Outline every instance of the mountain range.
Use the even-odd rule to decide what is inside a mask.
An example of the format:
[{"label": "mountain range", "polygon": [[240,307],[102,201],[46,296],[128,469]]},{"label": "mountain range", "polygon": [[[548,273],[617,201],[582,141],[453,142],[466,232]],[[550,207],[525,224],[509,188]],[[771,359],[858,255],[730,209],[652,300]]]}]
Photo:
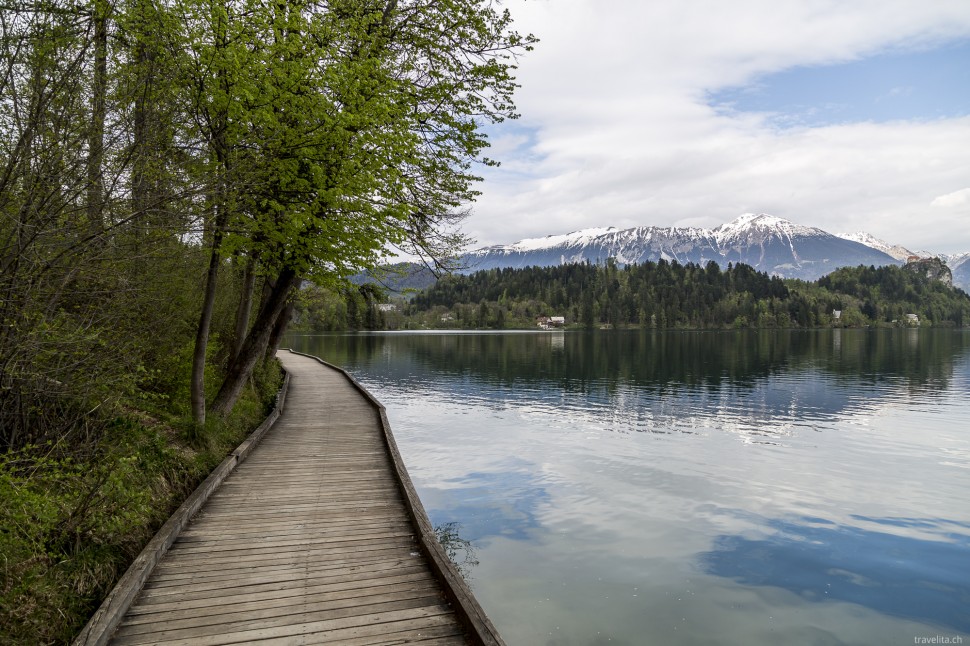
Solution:
[{"label": "mountain range", "polygon": [[[914,253],[902,246],[890,244],[865,233],[833,234],[817,228],[802,226],[781,218],[765,214],[744,214],[733,221],[712,229],[689,227],[590,228],[568,234],[521,240],[511,245],[494,245],[469,252],[462,258],[468,272],[494,268],[519,268],[529,266],[546,266],[588,261],[594,263],[614,258],[619,265],[661,260],[703,264],[713,260],[723,267],[730,263],[744,263],[772,275],[813,281],[843,266],[904,264],[912,256],[925,257],[935,255],[922,252]],[[952,272],[954,284],[970,292],[970,253],[940,256]]]}]

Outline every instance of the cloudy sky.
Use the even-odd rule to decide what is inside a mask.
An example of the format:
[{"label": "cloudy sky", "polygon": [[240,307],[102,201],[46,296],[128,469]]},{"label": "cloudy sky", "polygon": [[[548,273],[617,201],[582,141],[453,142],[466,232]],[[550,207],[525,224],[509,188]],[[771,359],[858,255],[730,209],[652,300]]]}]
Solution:
[{"label": "cloudy sky", "polygon": [[600,226],[717,226],[746,212],[767,213],[832,232],[865,231],[895,244],[939,253],[970,252],[970,0],[505,0],[520,32],[533,32],[542,42],[520,61],[518,105],[522,118],[490,130],[493,144],[487,155],[502,161],[501,169],[485,169],[482,193],[463,229],[482,246]]}]

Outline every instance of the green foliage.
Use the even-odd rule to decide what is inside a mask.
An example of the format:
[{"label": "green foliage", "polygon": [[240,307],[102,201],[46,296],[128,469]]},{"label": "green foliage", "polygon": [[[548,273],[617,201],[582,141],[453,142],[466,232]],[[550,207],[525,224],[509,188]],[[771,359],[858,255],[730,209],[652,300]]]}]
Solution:
[{"label": "green foliage", "polygon": [[262,368],[256,376],[256,385],[228,420],[221,420],[202,444],[182,441],[178,430],[140,412],[106,421],[98,442],[81,455],[67,442],[25,446],[0,456],[0,615],[4,643],[31,644],[68,643],[149,539],[187,495],[265,415],[279,384],[279,367],[275,364]]},{"label": "green foliage", "polygon": [[516,117],[512,103],[514,55],[529,48],[534,40],[511,31],[511,17],[485,0],[467,2],[343,0],[336,2],[214,4],[205,0],[178,0],[171,11],[180,19],[165,36],[198,129],[187,134],[205,154],[199,167],[217,205],[216,228],[226,236],[216,243],[226,253],[246,253],[258,261],[267,275],[289,269],[306,278],[326,282],[334,275],[348,275],[377,263],[390,243],[438,257],[452,249],[460,238],[441,227],[458,219],[460,205],[475,197],[472,161],[491,163],[480,155],[488,143],[480,125]]},{"label": "green foliage", "polygon": [[[451,311],[461,327],[534,327],[538,316],[564,316],[569,324],[585,327],[622,327],[685,328],[747,326],[758,321],[775,325],[779,319],[790,325],[789,289],[779,278],[772,278],[745,265],[736,265],[722,272],[713,262],[706,267],[662,261],[619,267],[611,261],[602,266],[587,263],[549,267],[532,267],[520,270],[496,269],[465,276],[448,276],[413,299],[408,311],[413,320],[422,322],[423,313],[443,309]],[[479,316],[468,317],[465,308],[474,304]]]},{"label": "green foliage", "polygon": [[[970,321],[970,300],[965,293],[896,266],[844,268],[814,283],[778,279],[740,263],[721,270],[713,261],[704,267],[661,261],[628,266],[580,264],[519,269],[500,269],[443,277],[434,286],[416,295],[406,307],[406,325],[413,327],[444,327],[477,328],[534,327],[539,316],[565,316],[568,324],[579,327],[710,328],[804,328],[835,324],[844,327],[905,324],[907,314],[917,314],[924,324],[964,326]],[[833,320],[834,310],[842,311],[840,320]]]},{"label": "green foliage", "polygon": [[967,295],[961,290],[949,287],[943,282],[929,278],[923,273],[893,266],[873,267],[860,266],[855,268],[842,268],[817,281],[818,287],[853,298],[853,305],[859,309],[850,313],[857,318],[861,316],[868,321],[904,324],[906,314],[916,314],[922,323],[940,326],[964,326],[970,324],[970,308]]},{"label": "green foliage", "polygon": [[337,287],[327,287],[311,286],[301,292],[294,317],[294,330],[316,333],[347,330],[374,330],[385,329],[387,322],[386,314],[378,307],[385,299],[382,293],[372,284],[357,285],[344,285]]},{"label": "green foliage", "polygon": [[[57,446],[29,447],[5,455],[0,463],[0,495],[3,532],[0,539],[6,566],[0,591],[1,623],[8,638],[17,643],[68,642],[92,610],[93,602],[103,596],[150,535],[151,528],[160,522],[175,492],[163,490],[167,481],[178,481],[179,471],[185,468],[161,442],[153,438],[138,438],[130,424],[120,423],[105,433],[106,445],[92,458],[57,457]],[[168,476],[154,483],[160,475]]]}]

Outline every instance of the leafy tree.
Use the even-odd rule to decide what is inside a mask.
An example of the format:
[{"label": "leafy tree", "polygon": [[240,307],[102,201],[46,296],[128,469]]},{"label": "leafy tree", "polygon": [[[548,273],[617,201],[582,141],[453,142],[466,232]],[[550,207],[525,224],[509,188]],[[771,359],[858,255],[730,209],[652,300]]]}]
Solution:
[{"label": "leafy tree", "polygon": [[[444,230],[463,215],[457,207],[475,196],[471,163],[478,159],[487,142],[478,124],[516,116],[510,99],[515,86],[511,73],[515,53],[529,48],[532,41],[511,31],[509,12],[497,12],[489,2],[389,1],[383,3],[350,1],[287,7],[285,16],[277,16],[271,42],[279,43],[286,81],[272,102],[274,111],[255,111],[251,130],[276,133],[265,140],[262,163],[277,164],[255,203],[251,227],[229,243],[249,250],[274,279],[269,298],[263,304],[211,407],[222,414],[230,409],[257,361],[264,355],[269,336],[290,296],[303,279],[324,280],[376,265],[389,243],[439,260],[460,240]],[[266,74],[264,84],[278,83],[279,74]]]}]

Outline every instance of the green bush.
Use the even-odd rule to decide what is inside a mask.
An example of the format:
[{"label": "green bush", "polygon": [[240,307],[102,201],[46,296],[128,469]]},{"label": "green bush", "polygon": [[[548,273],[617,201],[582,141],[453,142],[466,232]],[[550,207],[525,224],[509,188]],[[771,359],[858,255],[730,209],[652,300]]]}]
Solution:
[{"label": "green bush", "polygon": [[126,417],[101,420],[100,442],[80,456],[60,444],[32,445],[0,455],[0,644],[57,644],[70,642],[158,528],[210,471],[262,421],[271,406],[280,381],[280,370],[275,362],[254,375],[252,386],[227,420],[212,419],[201,436],[191,442],[186,431],[133,408]]}]

